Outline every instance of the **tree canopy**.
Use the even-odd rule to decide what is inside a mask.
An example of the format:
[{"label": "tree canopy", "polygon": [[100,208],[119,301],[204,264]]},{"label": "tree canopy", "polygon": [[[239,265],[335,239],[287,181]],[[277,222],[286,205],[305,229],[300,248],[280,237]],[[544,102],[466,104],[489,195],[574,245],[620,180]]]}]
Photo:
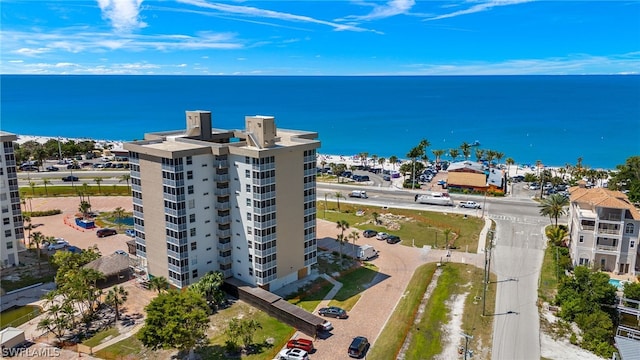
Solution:
[{"label": "tree canopy", "polygon": [[138,339],[147,347],[153,349],[169,349],[173,348],[183,351],[191,351],[206,340],[206,330],[209,324],[208,311],[208,306],[204,298],[196,292],[192,291],[181,292],[173,290],[160,294],[145,307],[147,314],[144,325],[137,334]]},{"label": "tree canopy", "polygon": [[640,202],[640,156],[632,156],[627,159],[625,164],[619,165],[616,167],[616,171],[611,173],[611,178],[608,184],[608,187],[613,190],[628,191],[627,195],[630,201],[636,203]]}]

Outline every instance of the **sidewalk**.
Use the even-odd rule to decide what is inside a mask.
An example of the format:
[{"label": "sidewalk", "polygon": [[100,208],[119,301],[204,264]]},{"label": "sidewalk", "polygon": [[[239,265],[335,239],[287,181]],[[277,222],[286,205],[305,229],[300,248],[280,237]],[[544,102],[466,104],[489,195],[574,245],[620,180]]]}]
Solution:
[{"label": "sidewalk", "polygon": [[477,253],[480,254],[484,254],[486,246],[487,237],[491,228],[492,222],[487,216],[484,217],[485,223],[485,224],[479,235],[479,239]]},{"label": "sidewalk", "polygon": [[144,326],[144,322],[140,322],[142,323],[137,324],[130,329],[126,332],[110,339],[96,346],[91,348],[92,353],[94,354],[99,351],[105,348],[118,342],[128,338],[134,335]]},{"label": "sidewalk", "polygon": [[326,274],[319,275],[328,281],[333,284],[333,288],[327,293],[323,299],[317,306],[314,310],[314,313],[323,307],[327,307],[329,302],[334,298],[338,291],[342,288],[343,284],[337,281],[328,275]]},{"label": "sidewalk", "polygon": [[17,306],[15,307],[24,306],[39,301],[47,293],[55,289],[56,287],[55,283],[51,282],[21,290],[17,290],[8,293],[0,297],[0,311],[4,311],[12,307]]}]

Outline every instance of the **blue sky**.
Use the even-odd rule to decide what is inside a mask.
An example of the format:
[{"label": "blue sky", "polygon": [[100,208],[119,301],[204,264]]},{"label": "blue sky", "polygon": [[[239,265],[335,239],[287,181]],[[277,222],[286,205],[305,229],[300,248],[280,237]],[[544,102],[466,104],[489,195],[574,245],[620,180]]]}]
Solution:
[{"label": "blue sky", "polygon": [[188,0],[166,1],[131,0],[77,0],[27,1],[1,0],[0,72],[4,74],[126,74],[227,75],[477,75],[502,74],[640,74],[640,1],[539,1],[517,0],[457,0],[435,1],[405,0],[377,1],[228,1]]}]

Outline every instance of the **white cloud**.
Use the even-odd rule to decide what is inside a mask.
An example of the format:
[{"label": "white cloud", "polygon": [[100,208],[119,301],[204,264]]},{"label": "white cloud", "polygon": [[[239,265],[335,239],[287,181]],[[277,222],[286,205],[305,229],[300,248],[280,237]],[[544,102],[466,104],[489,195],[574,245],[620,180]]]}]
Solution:
[{"label": "white cloud", "polygon": [[311,17],[262,9],[254,7],[233,5],[221,3],[214,3],[203,0],[177,0],[179,2],[224,13],[248,16],[259,18],[267,18],[295,22],[310,23],[328,26],[337,31],[351,31],[362,32],[367,31],[378,32],[376,31],[355,26],[317,19]]},{"label": "white cloud", "polygon": [[7,62],[12,63],[22,63],[25,61],[21,60],[10,60]]},{"label": "white cloud", "polygon": [[143,0],[97,0],[99,6],[102,12],[103,18],[109,20],[116,31],[121,32],[130,32],[136,29],[143,28],[148,25],[140,19],[141,3],[142,5]]},{"label": "white cloud", "polygon": [[470,7],[470,8],[432,17],[425,19],[425,21],[431,21],[471,14],[486,11],[496,7],[514,5],[535,1],[533,0],[490,0],[488,1],[484,1]]},{"label": "white cloud", "polygon": [[36,56],[51,51],[51,49],[47,48],[21,48],[14,51],[13,50],[14,53],[26,56]]},{"label": "white cloud", "polygon": [[182,68],[183,68],[188,66],[189,65],[182,63],[184,64],[180,64],[176,66]]},{"label": "white cloud", "polygon": [[57,68],[74,67],[78,67],[79,65],[74,63],[64,62],[60,62],[62,63],[57,63],[53,66]]},{"label": "white cloud", "polygon": [[372,4],[373,9],[368,15],[358,16],[354,15],[345,17],[345,19],[354,20],[374,20],[400,15],[407,14],[415,4],[415,0],[389,0],[385,4],[379,5],[376,3]]}]

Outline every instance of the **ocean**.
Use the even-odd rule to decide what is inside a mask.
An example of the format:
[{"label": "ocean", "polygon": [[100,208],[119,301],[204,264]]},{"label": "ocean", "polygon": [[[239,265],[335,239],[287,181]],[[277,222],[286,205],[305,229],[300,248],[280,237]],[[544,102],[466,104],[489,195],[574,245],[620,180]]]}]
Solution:
[{"label": "ocean", "polygon": [[1,75],[0,80],[1,98],[0,129],[20,135],[28,135],[125,141],[142,139],[146,132],[185,129],[185,110],[210,110],[214,128],[243,129],[245,115],[272,115],[278,128],[317,131],[322,144],[319,153],[349,156],[365,152],[385,158],[394,155],[402,159],[423,138],[431,143],[427,151],[432,160],[431,150],[458,148],[462,142],[480,142],[480,148],[499,151],[519,164],[533,164],[538,160],[549,166],[575,164],[580,157],[584,165],[594,168],[613,168],[631,156],[640,155],[640,76],[452,76],[360,77],[200,76],[79,76]]}]

